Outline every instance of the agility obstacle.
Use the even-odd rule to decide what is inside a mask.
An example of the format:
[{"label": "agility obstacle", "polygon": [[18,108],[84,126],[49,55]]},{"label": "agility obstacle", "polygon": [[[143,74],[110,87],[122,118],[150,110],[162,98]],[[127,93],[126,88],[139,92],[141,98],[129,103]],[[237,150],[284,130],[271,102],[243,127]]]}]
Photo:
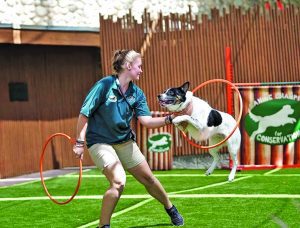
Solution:
[{"label": "agility obstacle", "polygon": [[77,184],[75,188],[74,192],[70,197],[70,198],[65,201],[59,201],[57,200],[51,195],[46,186],[45,181],[43,174],[43,165],[45,154],[48,144],[54,140],[54,138],[58,137],[62,137],[66,139],[72,145],[74,145],[76,140],[73,138],[72,138],[66,134],[62,133],[56,133],[51,135],[50,135],[45,142],[43,146],[42,151],[40,158],[40,164],[39,162],[40,168],[40,176],[42,185],[45,192],[51,201],[59,205],[64,205],[70,203],[76,195],[79,190],[82,178],[82,161],[81,159],[77,159],[79,160],[79,174]]}]

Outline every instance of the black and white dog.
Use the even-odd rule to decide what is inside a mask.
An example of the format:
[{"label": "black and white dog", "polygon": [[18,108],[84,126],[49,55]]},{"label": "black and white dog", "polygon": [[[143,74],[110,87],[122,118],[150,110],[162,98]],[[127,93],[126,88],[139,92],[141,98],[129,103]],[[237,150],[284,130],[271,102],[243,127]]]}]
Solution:
[{"label": "black and white dog", "polygon": [[[229,114],[214,109],[206,102],[197,97],[193,96],[193,92],[189,91],[189,82],[185,82],[181,87],[167,89],[163,94],[158,95],[158,99],[161,106],[166,108],[171,112],[181,112],[185,114],[179,115],[174,118],[172,122],[179,129],[185,132],[188,132],[193,139],[197,141],[209,140],[209,145],[214,145],[222,140],[231,133],[236,124],[235,119]],[[237,128],[230,138],[226,142],[233,164],[232,169],[228,178],[229,181],[233,181],[234,179],[238,163],[237,154],[240,147],[241,137],[240,130]],[[217,164],[219,163],[220,159],[218,151],[225,143],[217,147],[210,149],[209,152],[213,157],[213,161],[210,167],[206,172],[206,176],[212,174]]]}]

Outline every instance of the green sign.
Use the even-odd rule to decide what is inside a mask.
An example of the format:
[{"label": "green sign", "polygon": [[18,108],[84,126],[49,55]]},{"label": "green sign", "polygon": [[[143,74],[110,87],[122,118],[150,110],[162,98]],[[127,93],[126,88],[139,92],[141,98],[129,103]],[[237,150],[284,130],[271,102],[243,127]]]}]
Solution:
[{"label": "green sign", "polygon": [[172,138],[170,134],[168,133],[156,133],[158,134],[153,134],[148,137],[147,143],[147,147],[149,151],[154,152],[163,152],[168,151],[171,147],[171,138]]},{"label": "green sign", "polygon": [[296,141],[300,136],[300,104],[299,97],[296,96],[295,99],[273,99],[270,95],[268,99],[261,99],[260,102],[254,102],[255,106],[249,111],[245,118],[245,128],[247,132],[251,139],[259,142],[264,144],[275,145],[281,145]]}]

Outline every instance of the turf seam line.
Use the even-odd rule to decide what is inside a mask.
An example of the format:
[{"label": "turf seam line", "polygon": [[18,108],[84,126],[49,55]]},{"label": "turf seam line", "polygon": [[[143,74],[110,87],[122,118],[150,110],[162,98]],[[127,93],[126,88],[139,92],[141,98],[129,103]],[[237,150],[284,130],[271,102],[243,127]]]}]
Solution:
[{"label": "turf seam line", "polygon": [[[300,199],[300,194],[168,194],[169,199],[170,198],[274,198],[279,199],[283,198],[290,199]],[[27,197],[5,198],[0,198],[0,202],[11,201],[27,201],[42,200],[46,200],[50,199],[46,196],[42,196],[40,197]],[[146,194],[142,194],[140,195],[122,195],[121,198],[124,199],[155,199],[150,195]],[[73,199],[76,200],[88,200],[90,199],[95,200],[99,200],[103,198],[103,195],[90,195],[88,196],[77,196]],[[65,199],[69,198],[69,196],[53,196],[57,199]]]},{"label": "turf seam line", "polygon": [[[257,177],[261,176],[276,177],[284,177],[282,176],[291,177],[299,177],[300,175],[300,174],[270,174],[267,173],[263,174],[242,174],[235,176],[238,177],[245,177],[250,176]],[[19,179],[14,178],[0,179],[0,183],[5,182],[9,182],[28,181],[25,183],[33,183],[37,181],[40,181],[40,177],[34,177],[30,178],[17,178]],[[167,175],[162,174],[164,175],[154,175],[157,177],[203,177],[207,178],[207,176],[205,175],[192,175],[188,174],[184,175],[177,174],[173,175]],[[90,175],[83,175],[83,178],[103,178],[106,176]],[[229,176],[226,174],[215,174],[211,176],[208,178],[218,177]],[[61,176],[59,177],[66,178],[78,178],[78,176],[76,175],[67,175],[65,176]],[[11,187],[24,183],[18,183],[13,185],[7,186],[2,186],[2,188],[5,187]],[[43,179],[48,180],[55,177],[46,177]],[[127,175],[126,178],[130,177],[135,178],[131,175]]]},{"label": "turf seam line", "polygon": [[280,228],[288,228],[287,224],[285,224],[283,220],[282,220],[278,217],[274,215],[272,215],[271,218],[277,225],[279,225]]},{"label": "turf seam line", "polygon": [[[165,174],[160,174],[156,175],[153,176],[157,177],[206,177],[206,178],[208,177],[204,174]],[[237,174],[236,177],[256,176],[264,176],[266,175],[271,177],[282,176],[300,176],[300,174],[270,174],[264,173],[266,174]],[[105,176],[103,175],[83,175],[83,178],[105,178]],[[219,177],[228,176],[228,174],[214,174],[209,177]],[[78,176],[74,175],[67,175],[63,177],[70,178],[78,178]],[[129,177],[135,178],[130,174],[125,176],[128,178]]]},{"label": "turf seam line", "polygon": [[269,171],[263,174],[264,175],[269,175],[275,172],[277,172],[281,170],[281,168],[276,168],[274,169]]},{"label": "turf seam line", "polygon": [[[112,218],[116,217],[120,215],[135,209],[153,200],[154,200],[154,198],[150,198],[145,200],[144,200],[132,206],[127,208],[114,213],[113,212]],[[79,227],[77,228],[84,228],[95,225],[99,224],[99,219],[94,221]]]},{"label": "turf seam line", "polygon": [[171,194],[176,194],[188,192],[193,191],[205,189],[213,187],[220,186],[225,184],[229,184],[239,181],[250,178],[254,177],[252,176],[245,176],[247,177],[243,177],[236,179],[232,182],[230,182],[226,181],[213,184],[205,186],[203,186],[195,188],[184,190],[174,192],[168,193]]}]

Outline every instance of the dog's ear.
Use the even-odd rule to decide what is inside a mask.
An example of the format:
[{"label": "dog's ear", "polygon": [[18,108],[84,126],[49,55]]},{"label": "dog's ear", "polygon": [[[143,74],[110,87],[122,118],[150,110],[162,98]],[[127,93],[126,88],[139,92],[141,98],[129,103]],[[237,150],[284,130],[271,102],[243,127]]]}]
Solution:
[{"label": "dog's ear", "polygon": [[187,92],[189,88],[189,83],[190,85],[189,81],[188,81],[184,83],[181,87],[182,90],[186,93]]}]

